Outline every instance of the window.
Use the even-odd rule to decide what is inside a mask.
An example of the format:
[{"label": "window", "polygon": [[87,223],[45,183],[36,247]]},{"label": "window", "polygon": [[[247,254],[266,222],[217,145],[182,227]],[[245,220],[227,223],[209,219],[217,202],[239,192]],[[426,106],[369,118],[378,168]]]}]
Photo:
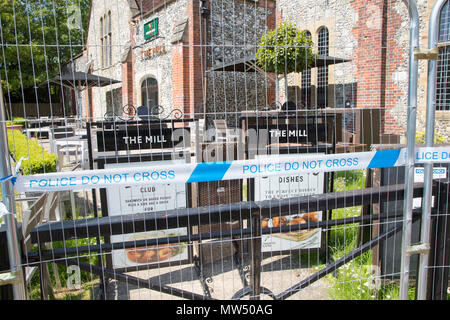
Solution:
[{"label": "window", "polygon": [[106,16],[106,14],[100,18],[100,33],[101,37],[100,41],[101,49],[101,66],[104,68],[112,65],[112,44],[111,37],[112,39],[111,22],[111,12],[110,10]]},{"label": "window", "polygon": [[[450,62],[450,45],[442,45],[439,49],[439,53],[437,65],[436,97],[436,110],[450,110],[450,76],[449,72]],[[438,41],[441,43],[445,43],[450,41],[450,6],[448,0],[443,7],[441,12],[439,30],[439,36]]]},{"label": "window", "polygon": [[113,113],[116,115],[121,116],[122,114],[122,87],[120,87],[107,91],[106,94],[106,109],[107,113],[111,114]]},{"label": "window", "polygon": [[[301,84],[301,101],[302,105],[306,108],[310,108],[311,104],[311,69],[309,68],[307,69],[302,71]],[[305,31],[307,37],[312,37],[311,33],[307,30],[308,31]]]},{"label": "window", "polygon": [[157,80],[151,77],[148,77],[142,82],[141,89],[142,105],[148,107],[153,115],[157,115],[158,113],[158,85]]},{"label": "window", "polygon": [[[317,92],[317,104],[318,108],[323,108],[327,107],[328,103],[327,95],[328,79],[328,66],[318,67]],[[327,28],[325,27],[320,29],[318,36],[318,54],[320,55],[329,56],[329,33]]]}]

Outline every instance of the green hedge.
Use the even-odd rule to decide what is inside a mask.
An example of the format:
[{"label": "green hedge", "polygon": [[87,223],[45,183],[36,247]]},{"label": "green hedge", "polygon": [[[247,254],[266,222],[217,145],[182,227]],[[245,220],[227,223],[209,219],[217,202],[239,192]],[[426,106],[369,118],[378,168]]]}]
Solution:
[{"label": "green hedge", "polygon": [[13,117],[12,121],[8,121],[7,120],[6,125],[22,125],[23,127],[27,127],[28,125],[28,124],[27,120],[21,117]]},{"label": "green hedge", "polygon": [[28,158],[28,160],[24,160],[21,167],[24,175],[43,173],[56,172],[57,156],[43,149],[36,140],[28,140],[25,134],[22,133],[17,130],[8,130],[8,139],[9,149],[17,161],[22,157]]}]

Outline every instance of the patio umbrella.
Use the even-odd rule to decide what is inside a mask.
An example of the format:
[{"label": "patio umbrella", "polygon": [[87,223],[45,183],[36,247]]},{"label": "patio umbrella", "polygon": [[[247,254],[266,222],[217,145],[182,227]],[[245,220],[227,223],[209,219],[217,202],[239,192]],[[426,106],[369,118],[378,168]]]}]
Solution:
[{"label": "patio umbrella", "polygon": [[[86,88],[95,87],[103,87],[109,85],[120,83],[121,81],[116,80],[109,78],[88,73],[82,72],[66,72],[68,73],[61,74],[55,77],[45,81],[40,85],[61,85],[70,89],[74,89],[76,93],[77,98],[79,94],[79,89],[82,87]],[[76,110],[77,116],[79,116],[79,108],[78,103],[76,98],[75,100],[77,105]]]},{"label": "patio umbrella", "polygon": [[82,72],[70,72],[55,77],[48,80],[42,83],[42,85],[50,84],[61,85],[71,88],[78,87],[101,87],[113,84],[120,83],[121,81],[116,80],[88,73]]}]

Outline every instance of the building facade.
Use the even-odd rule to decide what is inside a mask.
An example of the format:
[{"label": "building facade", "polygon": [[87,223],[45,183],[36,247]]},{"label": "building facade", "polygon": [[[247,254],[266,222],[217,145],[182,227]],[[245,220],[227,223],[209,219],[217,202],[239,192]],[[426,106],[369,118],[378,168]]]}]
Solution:
[{"label": "building facade", "polygon": [[[282,21],[290,21],[311,35],[316,51],[323,55],[347,59],[348,62],[315,68],[288,75],[288,97],[280,90],[281,103],[287,100],[296,102],[298,106],[317,108],[382,108],[381,133],[405,134],[407,122],[409,18],[406,6],[401,0],[324,0],[318,1],[296,0],[205,0],[117,0],[109,2],[93,0],[85,51],[75,64],[78,71],[85,71],[121,81],[121,83],[101,88],[92,88],[82,93],[83,117],[101,119],[107,111],[120,114],[124,105],[145,106],[156,110],[155,106],[162,106],[162,117],[168,116],[174,108],[182,110],[186,117],[226,118],[230,125],[237,125],[237,117],[242,111],[262,109],[275,102],[275,86],[272,75],[259,72],[239,72],[221,71],[218,67],[254,57],[262,35],[274,28]],[[446,37],[450,32],[443,26],[442,47],[440,57],[440,79],[436,120],[437,131],[446,137],[450,132],[450,108],[446,101],[447,84]],[[426,102],[426,61],[419,61],[418,114],[418,130],[424,130]],[[420,18],[421,48],[428,48],[428,20],[435,0],[417,0]],[[443,22],[446,18],[449,5],[445,6]],[[282,79],[279,88],[285,87]]]},{"label": "building facade", "polygon": [[[162,113],[157,116],[168,117],[174,108],[182,110],[186,117],[207,117],[208,115],[230,113],[229,121],[239,111],[266,106],[274,95],[274,88],[266,86],[264,76],[260,74],[247,74],[240,72],[210,72],[211,67],[222,65],[255,53],[259,41],[262,35],[276,26],[275,1],[260,2],[251,0],[222,1],[218,0],[202,1],[196,0],[136,1],[118,0],[106,5],[104,1],[92,1],[86,48],[83,54],[75,59],[72,67],[78,71],[88,72],[121,81],[121,83],[101,88],[92,88],[83,92],[83,116],[92,119],[102,119],[106,113],[113,112],[120,115],[124,105],[146,106],[158,113],[156,106],[161,106]],[[84,68],[79,67],[86,64]]]},{"label": "building facade", "polygon": [[[354,108],[380,108],[384,109],[381,126],[381,132],[404,135],[407,125],[408,70],[410,35],[409,31],[410,23],[408,11],[404,2],[400,0],[372,0],[368,1],[356,0],[322,1],[313,2],[305,0],[277,0],[277,7],[282,19],[290,20],[311,33],[314,43],[320,46],[320,34],[327,29],[329,52],[330,56],[340,57],[350,59],[348,63],[333,65],[328,68],[327,80],[321,75],[321,71],[312,69],[310,74],[291,75],[290,82],[304,89],[310,84],[313,103],[317,104],[316,95],[320,95],[320,87],[326,83],[327,99],[326,107],[339,108],[348,101]],[[450,109],[445,98],[449,81],[445,73],[449,62],[446,53],[446,37],[449,33],[448,16],[449,5],[446,3],[441,17],[439,70],[436,115],[436,132],[448,137],[450,133]],[[419,61],[417,131],[424,130],[426,115],[427,61]],[[429,19],[435,0],[416,0],[420,19],[420,48],[428,48],[428,35]]]}]

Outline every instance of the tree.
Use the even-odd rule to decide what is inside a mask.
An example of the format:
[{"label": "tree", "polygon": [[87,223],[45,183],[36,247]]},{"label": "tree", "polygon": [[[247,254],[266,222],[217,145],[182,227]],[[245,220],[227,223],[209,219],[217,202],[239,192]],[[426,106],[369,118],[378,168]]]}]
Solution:
[{"label": "tree", "polygon": [[[84,44],[84,37],[88,19],[90,0],[0,0],[0,77],[4,92],[8,92],[14,95],[20,95],[22,91],[28,88],[37,86],[43,81],[60,73],[63,64],[82,51]],[[81,12],[81,21],[77,18]]]},{"label": "tree", "polygon": [[[285,21],[280,24],[276,29],[270,31],[261,38],[256,56],[256,61],[259,67],[263,68],[267,72],[278,74],[283,74],[285,79],[285,93],[287,98],[287,74],[294,72],[300,72],[307,69],[313,62],[317,58],[317,54],[313,50],[313,43],[311,37],[307,36],[307,33],[289,22]],[[279,102],[278,93],[278,76],[276,76],[276,80],[277,102]]]}]

